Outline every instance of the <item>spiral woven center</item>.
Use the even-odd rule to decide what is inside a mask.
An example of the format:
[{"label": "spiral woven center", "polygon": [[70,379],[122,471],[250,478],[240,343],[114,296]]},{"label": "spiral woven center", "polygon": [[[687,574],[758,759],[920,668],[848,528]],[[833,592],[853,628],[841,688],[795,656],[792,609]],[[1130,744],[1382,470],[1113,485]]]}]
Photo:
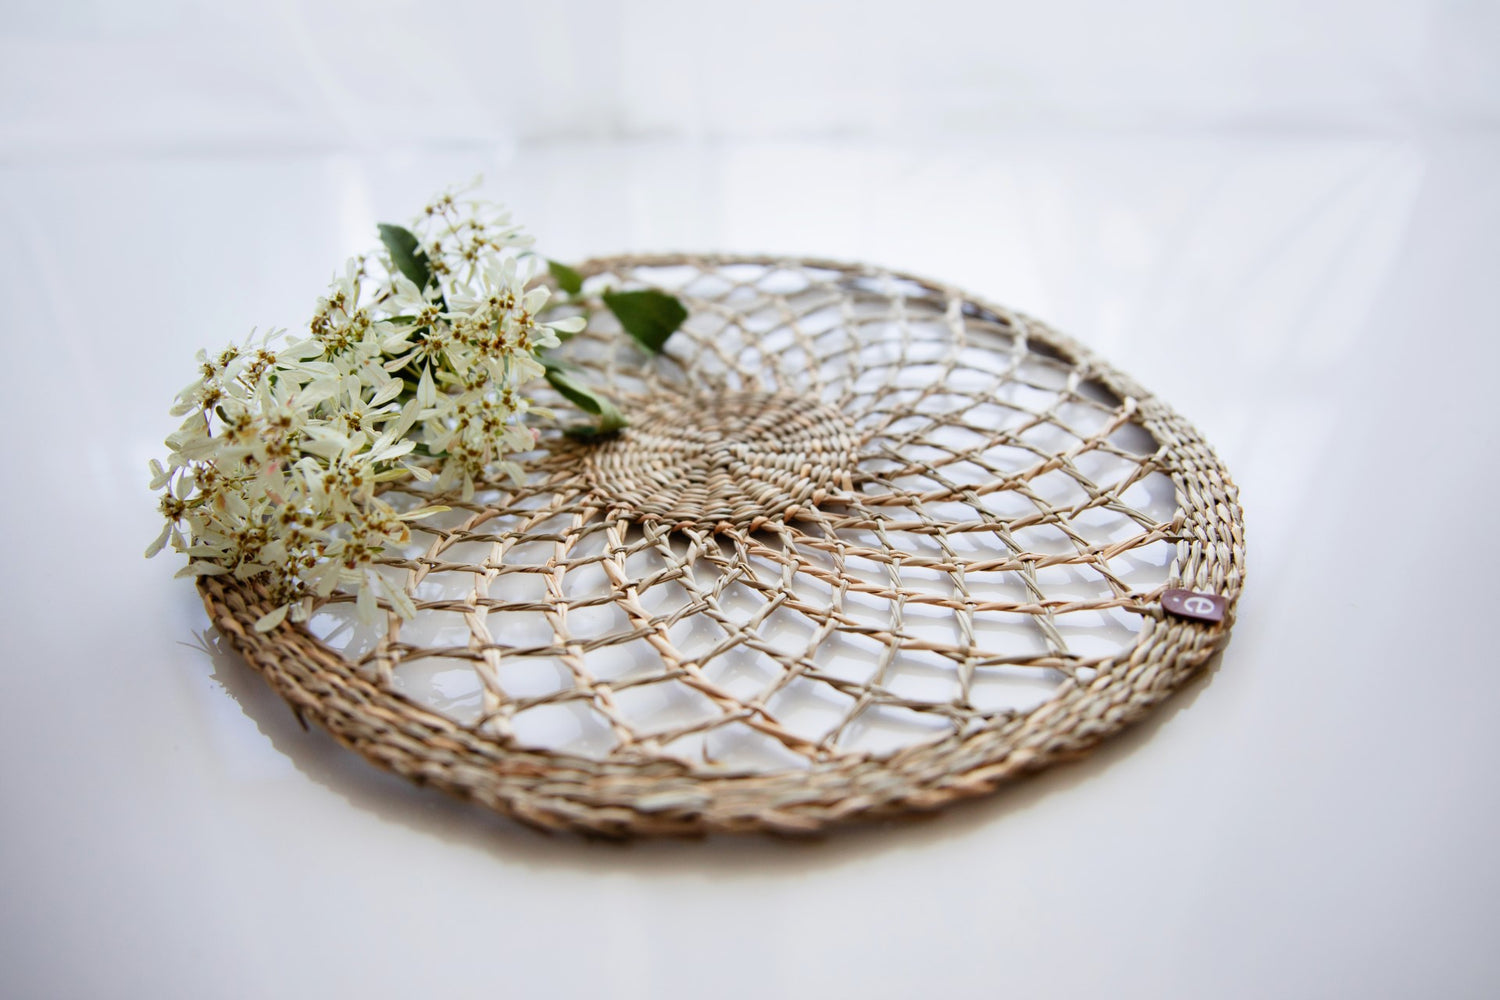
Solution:
[{"label": "spiral woven center", "polygon": [[845,415],[813,398],[778,393],[738,392],[703,398],[684,398],[653,406],[633,416],[631,425],[617,438],[598,446],[590,456],[588,474],[595,491],[632,520],[664,522],[674,526],[751,527],[770,521],[793,519],[842,491],[852,490],[852,474],[858,460],[858,434]]}]

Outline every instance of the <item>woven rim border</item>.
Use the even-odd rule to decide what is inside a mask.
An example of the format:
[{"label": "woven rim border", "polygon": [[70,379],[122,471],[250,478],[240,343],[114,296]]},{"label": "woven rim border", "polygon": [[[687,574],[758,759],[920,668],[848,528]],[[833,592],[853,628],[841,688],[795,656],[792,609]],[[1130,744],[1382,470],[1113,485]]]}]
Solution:
[{"label": "woven rim border", "polygon": [[[808,771],[714,776],[661,762],[595,760],[543,750],[518,749],[426,708],[358,674],[353,664],[301,627],[286,622],[267,634],[254,632],[253,623],[272,607],[258,584],[211,576],[198,578],[200,592],[212,623],[302,719],[312,720],[375,765],[484,805],[536,827],[616,837],[756,831],[810,833],[840,824],[938,808],[962,799],[988,794],[1010,779],[1086,754],[1107,737],[1141,719],[1192,676],[1227,639],[1244,576],[1243,521],[1236,488],[1212,449],[1189,423],[1130,379],[1063,334],[1025,316],[1027,335],[1137,407],[1132,418],[1158,441],[1179,498],[1177,553],[1168,585],[1219,594],[1228,602],[1224,622],[1211,624],[1164,615],[1158,604],[1141,610],[1144,624],[1134,647],[1110,659],[1089,682],[1065,683],[1056,695],[1032,710],[976,732],[956,734],[881,757],[837,757]],[[1002,316],[1018,315],[948,285],[893,271],[822,259],[736,255],[655,254],[597,258],[577,268],[586,277],[625,267],[757,265],[888,276]]]}]

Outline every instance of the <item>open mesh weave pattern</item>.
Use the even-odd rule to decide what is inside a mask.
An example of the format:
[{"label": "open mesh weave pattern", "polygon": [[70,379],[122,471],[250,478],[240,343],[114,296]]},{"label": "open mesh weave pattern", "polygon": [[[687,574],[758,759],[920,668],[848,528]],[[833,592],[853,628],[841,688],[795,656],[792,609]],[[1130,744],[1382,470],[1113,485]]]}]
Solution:
[{"label": "open mesh weave pattern", "polygon": [[649,358],[602,313],[564,351],[587,382],[603,387],[633,421],[618,438],[585,444],[548,430],[519,483],[490,483],[442,517],[421,523],[413,545],[381,568],[413,595],[419,616],[361,629],[350,596],[336,593],[304,626],[285,623],[263,636],[250,627],[270,606],[256,584],[203,576],[199,584],[213,621],[294,708],[376,763],[542,826],[617,835],[760,829],[803,832],[858,818],[936,807],[1086,750],[1148,710],[1187,678],[1224,639],[1229,628],[1163,614],[1162,590],[1181,586],[1237,599],[1243,571],[1242,521],[1234,487],[1212,451],[1188,424],[1134,383],[1043,324],[941,285],[866,266],[772,258],[671,256],[605,258],[583,266],[588,290],[660,286],[681,296],[691,316],[661,357]]}]

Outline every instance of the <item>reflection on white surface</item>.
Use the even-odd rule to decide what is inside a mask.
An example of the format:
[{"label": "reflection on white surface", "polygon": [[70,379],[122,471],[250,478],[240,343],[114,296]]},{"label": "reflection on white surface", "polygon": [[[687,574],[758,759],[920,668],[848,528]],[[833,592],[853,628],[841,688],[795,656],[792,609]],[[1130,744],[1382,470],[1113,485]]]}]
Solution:
[{"label": "reflection on white surface", "polygon": [[[472,725],[483,713],[482,682],[476,673],[463,663],[435,658],[412,660],[393,673],[391,688],[418,704],[431,708],[464,725]],[[544,674],[544,664],[536,663],[527,671],[528,675]],[[535,686],[534,675],[530,684],[518,677],[517,684],[529,688]]]},{"label": "reflection on white surface", "polygon": [[[481,982],[556,996],[831,995],[905,996],[1006,986],[1045,995],[1488,995],[1498,973],[1489,940],[1500,883],[1493,857],[1496,672],[1486,632],[1497,541],[1470,520],[1497,491],[1493,283],[1500,218],[1493,10],[1482,5],[1243,6],[1200,27],[1163,6],[982,12],[930,48],[829,6],[810,28],[719,60],[707,46],[655,65],[619,39],[728,16],[706,6],[607,12],[542,44],[540,101],[496,100],[486,85],[433,115],[379,113],[379,133],[312,74],[319,40],[355,30],[337,9],[156,7],[177,36],[139,61],[126,9],[17,8],[6,40],[0,286],[6,294],[7,573],[0,828],[0,988],[17,996],[463,995]],[[798,251],[873,261],[931,275],[1038,315],[1097,349],[1181,410],[1217,446],[1245,493],[1250,579],[1224,665],[1151,726],[1082,763],[924,825],[856,833],[821,844],[659,844],[620,851],[537,838],[377,771],[296,720],[246,666],[187,646],[206,625],[190,586],[138,554],[156,530],[143,470],[171,426],[165,401],[188,380],[192,351],[268,324],[299,324],[337,262],[440,185],[481,171],[560,258],[647,247]],[[931,50],[930,62],[818,63],[822,90],[785,71],[779,47],[846,34],[889,56]],[[611,96],[641,128],[701,124],[688,138],[609,143],[561,137],[614,126],[592,67],[623,82]],[[398,100],[422,105],[435,83],[489,69],[434,44]],[[826,648],[825,670],[858,680],[871,652],[852,636]],[[404,8],[358,39],[427,37]],[[757,115],[762,139],[713,132],[739,113]],[[871,137],[828,138],[851,103]],[[843,708],[812,703],[798,716],[811,732]],[[545,25],[572,18],[562,7],[523,15]]]}]

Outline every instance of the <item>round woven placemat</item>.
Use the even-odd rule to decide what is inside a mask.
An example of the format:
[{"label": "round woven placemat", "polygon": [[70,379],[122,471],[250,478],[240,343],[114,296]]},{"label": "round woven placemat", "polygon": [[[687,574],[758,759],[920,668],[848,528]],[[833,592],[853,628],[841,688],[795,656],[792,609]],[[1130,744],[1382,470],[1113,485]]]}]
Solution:
[{"label": "round woven placemat", "polygon": [[[1242,521],[1235,488],[1212,450],[1189,424],[1131,380],[1044,324],[943,285],[863,265],[763,257],[672,255],[605,258],[582,266],[589,290],[661,287],[681,296],[691,315],[660,357],[648,357],[601,312],[563,353],[622,406],[632,425],[614,439],[584,444],[547,430],[518,482],[483,484],[380,568],[414,597],[418,618],[361,628],[348,595],[336,594],[305,623],[258,634],[251,625],[271,607],[257,584],[204,576],[198,584],[213,623],[296,710],[378,765],[541,826],[618,836],[752,830],[807,832],[855,819],[935,808],[1085,751],[1149,711],[1186,680],[1226,637],[1243,576]],[[1161,595],[1175,586],[1224,596],[1230,613],[1217,625],[1164,614]]]}]

